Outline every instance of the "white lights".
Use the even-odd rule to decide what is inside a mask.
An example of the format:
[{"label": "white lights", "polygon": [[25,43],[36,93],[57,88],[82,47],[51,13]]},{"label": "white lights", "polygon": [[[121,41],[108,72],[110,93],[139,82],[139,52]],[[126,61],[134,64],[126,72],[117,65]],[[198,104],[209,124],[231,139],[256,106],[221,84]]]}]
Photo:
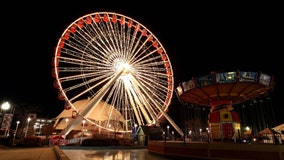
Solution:
[{"label": "white lights", "polygon": [[11,106],[9,102],[4,102],[1,106],[2,111],[3,110],[7,110],[10,109]]}]

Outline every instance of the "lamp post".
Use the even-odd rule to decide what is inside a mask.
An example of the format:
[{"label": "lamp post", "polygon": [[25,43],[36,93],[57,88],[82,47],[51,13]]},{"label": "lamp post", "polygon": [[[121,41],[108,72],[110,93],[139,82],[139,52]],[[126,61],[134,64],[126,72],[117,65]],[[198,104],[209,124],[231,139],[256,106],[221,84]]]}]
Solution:
[{"label": "lamp post", "polygon": [[25,138],[27,135],[27,134],[29,127],[29,123],[31,119],[30,117],[26,120],[28,121],[25,134]]},{"label": "lamp post", "polygon": [[[2,126],[6,127],[4,128],[5,130],[4,136],[6,137],[6,134],[8,129],[8,125],[6,124],[7,125],[3,125],[3,123],[5,115],[6,110],[8,110],[12,107],[11,106],[9,102],[4,102],[3,104],[2,102],[1,109],[1,116],[2,114],[1,123],[1,127],[0,125],[2,131]],[[3,114],[2,112],[3,110]]]},{"label": "lamp post", "polygon": [[20,121],[17,121],[16,123],[16,127],[13,139],[13,145],[15,143],[15,139],[17,135],[17,132]]},{"label": "lamp post", "polygon": [[210,132],[208,127],[206,128],[208,139],[208,143],[210,143],[210,133],[208,132]]},{"label": "lamp post", "polygon": [[192,130],[189,130],[189,141],[191,141],[192,137]]},{"label": "lamp post", "polygon": [[110,137],[110,132],[111,124],[109,124],[108,127],[108,133],[107,137]]},{"label": "lamp post", "polygon": [[167,136],[169,139],[170,134],[169,130],[170,126],[168,124],[167,129]]},{"label": "lamp post", "polygon": [[82,143],[84,132],[84,128],[86,120],[82,120],[82,130],[81,137],[81,141],[80,141],[82,145]]},{"label": "lamp post", "polygon": [[137,126],[139,125],[135,124],[134,125],[134,137],[135,143],[137,140]]},{"label": "lamp post", "polygon": [[69,120],[67,117],[65,120],[65,130],[64,128],[65,132],[64,138],[65,140],[67,135],[66,134],[66,130]]},{"label": "lamp post", "polygon": [[200,131],[199,135],[200,137],[200,141],[202,141],[202,129],[200,127],[199,131]]},{"label": "lamp post", "polygon": [[41,135],[41,132],[43,124],[40,124],[39,127],[39,135]]}]

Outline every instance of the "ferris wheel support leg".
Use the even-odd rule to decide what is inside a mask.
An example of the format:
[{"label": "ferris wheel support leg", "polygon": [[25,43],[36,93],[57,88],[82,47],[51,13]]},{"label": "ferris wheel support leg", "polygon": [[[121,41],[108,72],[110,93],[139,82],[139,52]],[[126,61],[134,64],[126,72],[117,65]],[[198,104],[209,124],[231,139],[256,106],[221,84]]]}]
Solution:
[{"label": "ferris wheel support leg", "polygon": [[176,130],[181,136],[182,137],[184,137],[184,133],[176,124],[167,113],[165,113],[162,109],[161,111],[162,113],[166,118],[169,122]]},{"label": "ferris wheel support leg", "polygon": [[66,135],[70,133],[83,119],[86,115],[92,108],[96,107],[99,102],[100,102],[102,98],[110,87],[119,77],[124,71],[124,69],[120,69],[122,70],[115,75],[107,84],[103,86],[100,92],[93,98],[88,103],[86,108],[82,111],[80,115],[78,115],[74,121],[67,126],[67,128],[62,131],[61,134],[62,135],[65,137],[66,137]]},{"label": "ferris wheel support leg", "polygon": [[[161,107],[157,104],[155,100],[152,99],[154,98],[150,98],[151,100],[159,110],[165,117],[169,122],[176,130],[181,136],[182,138],[184,135],[184,133],[176,124],[171,118],[162,108],[163,107]],[[153,97],[148,93],[149,92],[142,88],[139,83],[137,82],[136,78],[133,78],[133,81],[135,81],[135,83],[138,87],[139,85],[140,87],[143,91],[148,97]]]}]

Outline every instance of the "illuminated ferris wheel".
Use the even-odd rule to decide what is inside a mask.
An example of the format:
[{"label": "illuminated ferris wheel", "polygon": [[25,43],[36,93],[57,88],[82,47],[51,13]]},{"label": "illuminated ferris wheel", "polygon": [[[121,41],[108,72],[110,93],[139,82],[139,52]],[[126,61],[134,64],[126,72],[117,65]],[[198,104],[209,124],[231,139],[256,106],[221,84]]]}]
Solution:
[{"label": "illuminated ferris wheel", "polygon": [[[88,101],[83,111],[78,112],[77,123],[84,118],[98,126],[106,129],[114,119],[119,120],[120,129],[116,131],[130,131],[133,124],[144,125],[154,125],[158,123],[160,118],[164,116],[171,120],[166,113],[173,94],[174,82],[172,66],[164,48],[157,38],[143,25],[131,18],[121,14],[109,12],[95,12],[97,13],[88,14],[77,19],[66,28],[59,40],[56,47],[53,63],[54,67],[53,74],[55,78],[55,85],[59,90],[59,98],[65,100],[67,109],[79,110],[74,104],[83,99],[87,99]],[[97,115],[104,114],[107,119],[100,123],[92,118],[88,117],[89,113],[97,107],[101,103],[100,111]]]}]

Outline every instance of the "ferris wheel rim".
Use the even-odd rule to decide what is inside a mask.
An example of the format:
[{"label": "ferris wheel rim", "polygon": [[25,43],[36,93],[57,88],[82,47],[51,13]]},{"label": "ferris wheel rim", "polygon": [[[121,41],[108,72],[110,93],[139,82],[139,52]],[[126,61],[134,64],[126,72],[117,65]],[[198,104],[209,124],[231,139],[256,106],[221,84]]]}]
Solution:
[{"label": "ferris wheel rim", "polygon": [[[173,90],[174,80],[172,66],[166,51],[163,46],[155,35],[143,25],[137,21],[125,15],[113,12],[95,12],[79,17],[74,21],[65,29],[60,38],[55,49],[55,53],[53,63],[54,68],[53,73],[55,80],[55,84],[58,89],[60,94],[71,108],[77,111],[79,111],[77,107],[74,104],[75,100],[71,100],[72,98],[77,99],[69,96],[66,88],[62,85],[67,78],[65,77],[61,77],[60,75],[63,70],[59,64],[62,52],[61,53],[62,49],[66,49],[63,45],[67,45],[66,40],[66,35],[73,31],[78,32],[82,30],[79,30],[81,21],[85,22],[84,23],[81,29],[88,25],[87,22],[88,17],[92,17],[92,24],[97,23],[95,18],[98,14],[100,22],[106,20],[102,23],[116,23],[110,18],[117,17],[125,20],[125,23],[127,23],[128,27],[134,30],[139,27],[139,33],[145,31],[147,34],[147,40],[151,38],[151,45],[153,46],[148,45],[145,47],[159,47],[161,51],[161,58],[159,62],[165,66],[161,70],[165,69],[165,73],[168,77],[167,81],[162,81],[165,83],[167,82],[167,85],[164,86],[160,84],[162,88],[166,86],[167,91],[163,91],[160,93],[166,93],[165,99],[163,99],[165,104],[162,107],[163,111],[167,111],[171,101],[173,94]],[[68,57],[64,57],[66,61],[72,61]],[[85,54],[85,55],[81,57],[82,59],[90,55]],[[148,90],[142,93],[150,94]],[[143,88],[143,86],[137,86],[137,88]],[[162,115],[161,113],[157,119],[159,119]],[[71,91],[72,87],[68,86]],[[151,85],[147,84],[147,88]],[[146,64],[147,60],[146,59],[144,63]],[[134,27],[129,25],[136,25]],[[154,53],[157,54],[158,50]],[[74,31],[74,25],[76,28]],[[159,70],[158,66],[156,69]],[[143,43],[148,43],[147,41]],[[162,74],[158,76],[163,76]],[[76,78],[75,76],[71,78]],[[69,46],[72,43],[70,42]],[[160,98],[162,97],[157,97]]]}]

